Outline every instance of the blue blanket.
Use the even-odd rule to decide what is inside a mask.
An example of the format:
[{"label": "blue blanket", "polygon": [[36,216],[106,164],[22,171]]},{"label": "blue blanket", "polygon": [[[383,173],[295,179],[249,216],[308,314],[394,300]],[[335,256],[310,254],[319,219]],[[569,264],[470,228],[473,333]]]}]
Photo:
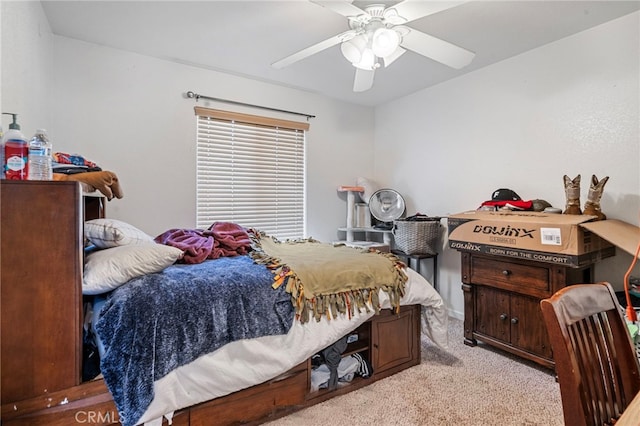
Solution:
[{"label": "blue blanket", "polygon": [[175,369],[232,341],[287,333],[293,321],[294,309],[289,295],[282,289],[272,290],[273,275],[265,266],[255,264],[247,255],[217,259],[191,265],[173,265],[162,272],[135,278],[112,292],[100,313],[95,329],[105,348],[101,364],[101,371],[118,409],[123,426],[135,425],[154,397],[153,383]]}]

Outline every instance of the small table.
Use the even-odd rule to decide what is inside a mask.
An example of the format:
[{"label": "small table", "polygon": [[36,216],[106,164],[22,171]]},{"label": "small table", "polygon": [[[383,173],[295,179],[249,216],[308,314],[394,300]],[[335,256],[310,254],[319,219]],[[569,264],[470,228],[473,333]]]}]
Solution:
[{"label": "small table", "polygon": [[437,260],[438,254],[415,254],[409,255],[401,251],[397,250],[391,250],[391,252],[397,256],[402,258],[407,259],[407,266],[412,267],[412,261],[415,261],[416,268],[413,268],[416,272],[420,273],[420,267],[422,259],[432,259],[433,265],[433,286],[436,291],[438,291],[437,278]]}]

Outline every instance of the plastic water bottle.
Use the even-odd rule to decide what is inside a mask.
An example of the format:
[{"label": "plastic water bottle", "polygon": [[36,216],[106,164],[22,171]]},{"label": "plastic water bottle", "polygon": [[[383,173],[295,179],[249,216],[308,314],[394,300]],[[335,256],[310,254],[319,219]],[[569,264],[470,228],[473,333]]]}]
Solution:
[{"label": "plastic water bottle", "polygon": [[46,130],[42,129],[38,129],[29,143],[29,169],[28,180],[53,180],[52,167],[52,146],[49,140]]}]

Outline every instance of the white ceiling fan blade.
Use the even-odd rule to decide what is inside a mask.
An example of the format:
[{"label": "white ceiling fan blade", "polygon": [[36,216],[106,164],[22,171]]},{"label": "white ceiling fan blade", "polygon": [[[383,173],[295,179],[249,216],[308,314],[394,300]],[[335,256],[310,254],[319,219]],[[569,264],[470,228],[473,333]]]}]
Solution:
[{"label": "white ceiling fan blade", "polygon": [[280,60],[273,63],[272,66],[278,69],[282,68],[321,51],[348,40],[352,38],[356,35],[356,31],[350,30],[306,48]]},{"label": "white ceiling fan blade", "polygon": [[348,17],[353,17],[365,14],[365,12],[361,9],[352,4],[349,0],[332,0],[325,1],[321,0],[310,0],[311,2],[327,8],[343,16]]},{"label": "white ceiling fan blade", "polygon": [[404,35],[400,46],[456,69],[460,69],[469,64],[474,57],[475,53],[440,39],[413,29]]},{"label": "white ceiling fan blade", "polygon": [[356,68],[353,90],[355,92],[362,92],[368,90],[373,86],[375,70],[365,70],[360,68]]},{"label": "white ceiling fan blade", "polygon": [[383,57],[384,65],[386,68],[403,54],[407,51],[401,47],[397,47],[395,51],[391,54],[385,57]]},{"label": "white ceiling fan blade", "polygon": [[406,19],[406,22],[409,22],[459,5],[468,1],[434,1],[412,0],[405,0],[385,10],[385,16],[389,14],[394,15],[394,9],[398,16]]}]

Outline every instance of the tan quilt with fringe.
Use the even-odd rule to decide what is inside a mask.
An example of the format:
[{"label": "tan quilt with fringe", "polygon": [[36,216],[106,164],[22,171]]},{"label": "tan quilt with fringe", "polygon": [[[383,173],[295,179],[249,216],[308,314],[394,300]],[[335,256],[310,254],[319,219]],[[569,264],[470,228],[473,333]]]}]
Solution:
[{"label": "tan quilt with fringe", "polygon": [[281,242],[272,237],[254,234],[252,256],[255,262],[266,265],[274,274],[274,289],[284,284],[296,309],[296,317],[302,322],[307,322],[312,315],[318,322],[324,314],[331,320],[339,313],[353,315],[355,309],[372,309],[377,313],[379,309],[378,293],[381,289],[388,293],[392,306],[399,310],[399,302],[404,293],[404,288],[407,278],[401,269],[406,266],[393,254],[319,242],[312,239]]}]

